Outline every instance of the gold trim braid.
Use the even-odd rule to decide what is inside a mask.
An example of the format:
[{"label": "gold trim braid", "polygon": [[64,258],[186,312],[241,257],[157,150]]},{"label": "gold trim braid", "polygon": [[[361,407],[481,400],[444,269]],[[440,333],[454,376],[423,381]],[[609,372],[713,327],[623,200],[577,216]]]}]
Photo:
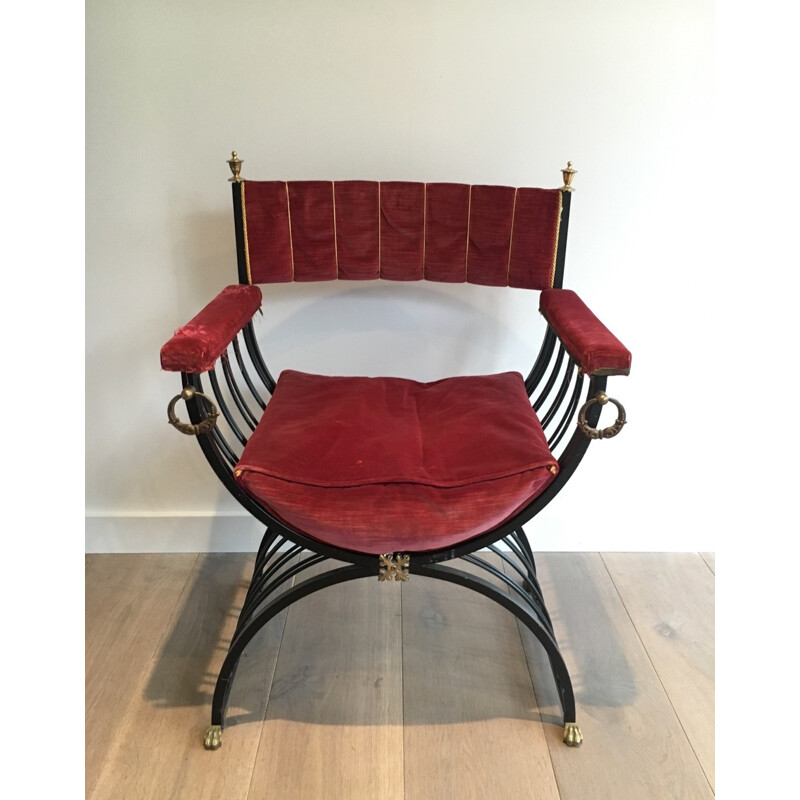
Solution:
[{"label": "gold trim braid", "polygon": [[467,232],[466,241],[465,264],[465,282],[469,283],[468,270],[468,261],[470,238],[471,214],[471,209],[472,185],[469,186],[468,209]]},{"label": "gold trim braid", "polygon": [[293,240],[292,225],[290,199],[288,181],[284,181],[286,190],[287,208],[287,214],[289,238],[292,273],[292,281],[295,281],[295,267],[293,247]]},{"label": "gold trim braid", "polygon": [[509,247],[507,265],[506,286],[510,286],[510,267],[513,245],[513,237],[517,200],[519,188],[515,188],[515,191],[512,209],[511,227],[509,241]]},{"label": "gold trim braid", "polygon": [[553,288],[556,270],[559,248],[560,227],[563,210],[563,196],[560,190],[558,190],[558,214],[555,235],[555,241],[553,262],[550,279],[550,288]]},{"label": "gold trim braid", "polygon": [[249,247],[247,228],[247,219],[245,197],[245,181],[240,181],[241,191],[241,196],[242,218],[244,241],[244,249],[248,284],[253,285],[250,262]]},{"label": "gold trim braid", "polygon": [[332,202],[333,220],[334,242],[335,255],[336,275],[337,281],[339,278],[338,243],[336,212],[335,189],[335,181],[331,181],[332,191]]}]

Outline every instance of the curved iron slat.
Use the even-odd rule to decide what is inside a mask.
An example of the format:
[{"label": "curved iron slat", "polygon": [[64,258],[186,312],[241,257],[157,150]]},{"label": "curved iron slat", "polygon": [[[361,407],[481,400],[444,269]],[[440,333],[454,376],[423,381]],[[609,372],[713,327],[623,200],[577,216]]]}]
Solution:
[{"label": "curved iron slat", "polygon": [[257,579],[260,581],[268,580],[273,575],[285,564],[293,557],[300,554],[304,548],[300,544],[295,544],[287,550],[279,557],[275,561],[269,568],[265,569],[263,573]]},{"label": "curved iron slat", "polygon": [[288,541],[285,537],[278,535],[271,543],[261,559],[256,562],[250,584],[247,591],[243,605],[247,604],[251,596],[255,590],[256,581],[262,576],[269,563],[281,549],[281,547]]},{"label": "curved iron slat", "polygon": [[273,532],[271,528],[268,525],[263,536],[256,555],[254,573],[258,571],[260,561],[268,549],[279,535],[277,531]]},{"label": "curved iron slat", "polygon": [[[233,486],[238,487],[235,483],[231,486],[233,479],[232,469],[239,460],[225,438],[221,433],[216,425],[210,432],[196,437],[202,450],[213,470],[226,486],[233,491]],[[201,412],[198,400],[194,398],[186,404],[189,415],[194,424],[198,424],[206,418],[205,409]],[[183,387],[191,386],[198,392],[203,393],[203,388],[201,376],[195,373],[182,373]],[[230,465],[231,469],[227,467],[226,462]]]},{"label": "curved iron slat", "polygon": [[502,582],[516,593],[533,611],[536,615],[539,621],[549,632],[554,637],[554,633],[549,616],[545,613],[544,608],[539,606],[529,594],[512,579],[501,570],[473,554],[461,556],[461,559],[473,564],[486,571]]},{"label": "curved iron slat", "polygon": [[537,413],[552,389],[564,358],[565,352],[565,347],[563,343],[560,343],[555,362],[546,384],[543,390],[532,406]]},{"label": "curved iron slat", "polygon": [[238,333],[232,341],[234,352],[238,366],[251,393],[258,404],[261,407],[262,411],[266,409],[266,403],[261,397],[254,385],[246,368],[244,362],[239,344]]},{"label": "curved iron slat", "polygon": [[513,536],[513,532],[501,540],[505,543],[528,571],[529,575],[535,575],[535,564],[531,561],[530,561],[520,545],[515,538],[508,538]]},{"label": "curved iron slat", "polygon": [[236,632],[255,614],[262,603],[282,585],[306,569],[328,560],[324,555],[314,554],[286,570],[259,591],[258,598],[254,597],[251,610],[246,613],[243,606],[236,628]]},{"label": "curved iron slat", "polygon": [[301,553],[303,549],[301,545],[295,545],[281,555],[273,564],[270,568],[264,571],[264,573],[254,578],[248,591],[248,595],[245,600],[242,607],[242,616],[249,613],[252,608],[253,599],[260,594],[263,587],[268,584],[270,579],[276,572],[293,558]]},{"label": "curved iron slat", "polygon": [[499,557],[513,569],[514,569],[524,582],[528,580],[528,573],[505,552],[499,548],[496,544],[491,544],[488,549]]},{"label": "curved iron slat", "polygon": [[228,462],[233,469],[238,462],[238,458],[236,454],[232,449],[223,435],[216,426],[210,433],[215,446]]},{"label": "curved iron slat", "polygon": [[[511,559],[503,559],[513,567],[527,584],[529,588],[529,592],[534,599],[540,606],[549,623],[553,626],[544,601],[544,595],[536,573],[536,565],[532,550],[523,530],[520,529],[512,534],[514,540],[518,546],[526,555],[527,560],[521,563],[528,569],[529,564],[532,568],[525,575]],[[497,548],[498,553],[503,557],[502,551]],[[504,541],[508,542],[508,536]],[[493,545],[489,549],[497,547]]]},{"label": "curved iron slat", "polygon": [[268,392],[272,394],[276,386],[276,382],[266,365],[261,354],[259,346],[253,330],[252,319],[245,326],[242,330],[245,346],[259,378],[263,383]]},{"label": "curved iron slat", "polygon": [[269,550],[260,565],[260,571],[266,570],[266,566],[273,557],[279,552],[281,547],[288,541],[284,536],[279,536],[271,545]]},{"label": "curved iron slat", "polygon": [[238,426],[232,416],[222,393],[216,374],[214,366],[208,373],[214,394],[221,411],[228,424],[236,437],[244,447],[247,443],[247,438]]},{"label": "curved iron slat", "polygon": [[231,684],[240,656],[247,645],[263,626],[284,609],[296,601],[315,592],[332,585],[374,575],[374,567],[351,564],[313,576],[281,593],[254,615],[247,625],[233,637],[230,647],[220,671],[212,701],[212,725],[222,725],[226,703]]},{"label": "curved iron slat", "polygon": [[264,587],[263,595],[266,596],[273,593],[278,587],[304,570],[330,559],[325,556],[320,554],[312,554],[274,578],[269,585],[269,588]]},{"label": "curved iron slat", "polygon": [[[531,580],[531,576],[520,568],[520,566],[495,544],[489,546],[489,550],[495,553],[519,575],[523,581],[527,583],[532,589],[535,588]],[[539,588],[535,596],[531,593],[534,597],[534,601],[538,600],[541,606],[541,610],[547,618],[550,623],[550,618],[543,600],[543,597]]]},{"label": "curved iron slat", "polygon": [[253,432],[259,422],[252,413],[246,403],[237,384],[231,368],[227,351],[222,353],[220,360],[222,364],[225,379],[234,401],[240,413],[248,426]]},{"label": "curved iron slat", "polygon": [[493,600],[519,618],[543,646],[548,656],[562,707],[565,723],[575,722],[575,704],[573,688],[567,668],[554,637],[538,619],[529,613],[524,605],[512,595],[482,578],[442,564],[419,565],[414,572],[425,577],[437,578],[468,588]]},{"label": "curved iron slat", "polygon": [[555,346],[556,336],[552,327],[548,324],[540,350],[536,360],[528,376],[525,381],[526,394],[530,397],[540,382],[550,361]]},{"label": "curved iron slat", "polygon": [[535,565],[528,561],[526,557],[524,556],[518,543],[510,541],[507,537],[502,540],[509,548],[525,567],[529,571],[525,579],[528,583],[530,587],[530,594],[541,606],[546,612],[546,607],[543,594],[535,572]]},{"label": "curved iron slat", "polygon": [[579,371],[576,380],[571,398],[564,416],[552,436],[548,441],[548,446],[552,452],[559,443],[568,429],[570,421],[574,418],[579,402],[584,378],[583,373]]},{"label": "curved iron slat", "polygon": [[575,365],[574,360],[570,357],[567,362],[562,382],[550,407],[541,422],[543,430],[549,425],[559,408],[568,390],[572,378]]},{"label": "curved iron slat", "polygon": [[533,574],[536,575],[536,565],[534,555],[528,539],[523,528],[518,528],[511,535],[528,558],[533,569]]}]

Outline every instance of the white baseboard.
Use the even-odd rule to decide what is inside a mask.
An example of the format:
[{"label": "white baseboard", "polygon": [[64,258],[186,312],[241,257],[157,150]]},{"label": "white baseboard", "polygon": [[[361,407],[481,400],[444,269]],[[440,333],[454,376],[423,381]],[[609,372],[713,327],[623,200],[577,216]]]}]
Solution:
[{"label": "white baseboard", "polygon": [[[248,515],[216,514],[159,514],[128,514],[124,515],[92,515],[86,517],[85,553],[256,552],[264,531],[263,526]],[[659,552],[715,551],[714,541],[704,541],[708,532],[688,532],[680,542],[673,537],[638,537],[634,540],[613,528],[596,530],[579,524],[563,525],[552,515],[544,524],[531,523],[525,528],[535,552],[612,552],[616,551]]]},{"label": "white baseboard", "polygon": [[85,553],[173,553],[256,552],[265,528],[251,517],[239,515],[104,515],[102,516],[86,516]]},{"label": "white baseboard", "polygon": [[107,515],[105,516],[86,516],[85,553],[249,552],[255,552],[264,533],[264,527],[250,516],[241,515]]}]

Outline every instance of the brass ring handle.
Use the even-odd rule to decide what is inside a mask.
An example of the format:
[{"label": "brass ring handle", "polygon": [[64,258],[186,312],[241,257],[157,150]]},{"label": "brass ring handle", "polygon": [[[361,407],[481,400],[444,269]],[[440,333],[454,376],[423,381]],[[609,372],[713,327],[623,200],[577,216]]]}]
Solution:
[{"label": "brass ring handle", "polygon": [[[181,432],[187,435],[196,435],[205,434],[211,431],[215,426],[219,414],[212,400],[206,395],[196,391],[192,386],[186,386],[180,394],[176,395],[170,402],[168,406],[168,422]],[[174,409],[176,404],[179,399],[189,400],[195,397],[202,397],[210,406],[207,417],[200,424],[193,424],[181,422],[175,414]]]},{"label": "brass ring handle", "polygon": [[[579,411],[577,424],[582,433],[590,439],[608,439],[617,435],[626,423],[626,414],[624,408],[620,402],[613,398],[609,397],[602,392],[598,392],[595,397],[591,398],[584,403]],[[617,420],[612,426],[602,429],[593,428],[586,422],[586,412],[592,405],[596,403],[603,405],[609,402],[613,403],[616,407],[618,412]]]}]

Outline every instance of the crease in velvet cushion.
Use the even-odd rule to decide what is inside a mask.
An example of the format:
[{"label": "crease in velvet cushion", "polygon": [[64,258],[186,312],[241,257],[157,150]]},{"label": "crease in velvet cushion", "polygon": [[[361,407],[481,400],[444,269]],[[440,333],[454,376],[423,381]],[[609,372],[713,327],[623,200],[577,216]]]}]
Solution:
[{"label": "crease in velvet cushion", "polygon": [[502,524],[539,494],[553,480],[557,464],[549,449],[519,373],[449,378],[427,384],[398,378],[331,377],[284,370],[259,425],[244,450],[234,472],[240,485],[290,526],[328,544],[365,553],[435,550],[465,541]]}]

